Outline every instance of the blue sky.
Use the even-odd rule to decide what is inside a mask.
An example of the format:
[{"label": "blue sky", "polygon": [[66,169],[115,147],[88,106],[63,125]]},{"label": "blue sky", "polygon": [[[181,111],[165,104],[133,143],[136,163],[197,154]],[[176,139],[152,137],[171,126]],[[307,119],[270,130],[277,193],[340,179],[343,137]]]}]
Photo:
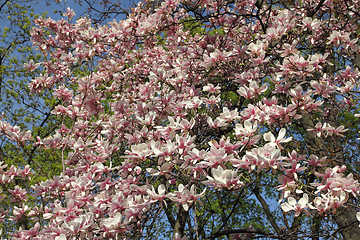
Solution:
[{"label": "blue sky", "polygon": [[[57,3],[53,0],[49,1],[45,0],[40,0],[34,7],[35,13],[40,14],[46,12],[47,12],[50,17],[56,20],[60,19],[61,15],[58,11],[58,13],[54,13],[55,10],[62,12],[66,11],[67,7],[73,9],[76,14],[75,20],[76,19],[85,16],[88,12],[88,6],[84,0],[81,7],[78,1],[72,0],[65,1],[63,0],[59,3]],[[118,1],[121,2],[122,7],[127,9],[132,5],[130,1],[126,0],[127,1]],[[97,9],[101,9],[102,5],[98,4],[96,5],[91,5]],[[114,1],[109,1],[112,2],[117,2],[117,0],[112,0]],[[112,22],[112,19],[107,20]],[[134,1],[137,2],[139,1]]]}]

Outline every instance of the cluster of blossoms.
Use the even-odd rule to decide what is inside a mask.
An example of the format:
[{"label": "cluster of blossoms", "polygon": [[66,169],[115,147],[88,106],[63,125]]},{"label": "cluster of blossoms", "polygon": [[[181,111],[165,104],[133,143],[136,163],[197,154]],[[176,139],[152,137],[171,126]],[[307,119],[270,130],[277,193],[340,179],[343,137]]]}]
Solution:
[{"label": "cluster of blossoms", "polygon": [[[357,81],[360,74],[353,66],[348,66],[339,73],[328,73],[326,69],[332,65],[330,57],[333,47],[349,58],[360,52],[357,42],[348,34],[354,28],[335,21],[331,28],[320,19],[311,18],[305,9],[315,9],[313,1],[307,1],[294,7],[296,11],[276,9],[258,13],[258,17],[270,16],[266,32],[261,23],[245,18],[254,14],[256,1],[235,1],[233,7],[219,6],[217,1],[207,0],[198,2],[198,7],[209,13],[209,18],[202,24],[210,30],[203,34],[187,29],[183,20],[193,18],[182,6],[187,3],[179,0],[165,0],[152,12],[140,3],[126,19],[95,27],[89,18],[72,19],[75,14],[69,9],[62,21],[38,18],[32,36],[35,48],[44,54],[46,60],[40,63],[31,62],[25,66],[29,71],[41,67],[46,73],[33,79],[29,86],[36,93],[49,89],[60,102],[52,111],[62,122],[54,134],[43,139],[39,137],[33,143],[40,149],[51,149],[60,154],[63,168],[60,175],[34,185],[31,189],[36,199],[44,199],[41,206],[23,204],[29,194],[17,185],[9,192],[19,204],[8,213],[14,222],[27,218],[34,225],[26,229],[20,229],[13,234],[13,239],[114,239],[130,237],[132,233],[142,230],[147,216],[163,210],[168,211],[174,206],[187,212],[195,208],[208,191],[238,191],[252,186],[262,173],[278,177],[277,190],[282,192],[281,205],[284,212],[295,211],[295,218],[304,212],[313,214],[332,213],[344,205],[351,196],[358,197],[360,185],[353,175],[345,173],[346,168],[332,165],[324,156],[300,151],[295,145],[299,137],[291,126],[295,122],[302,122],[308,137],[332,139],[343,137],[347,129],[343,126],[335,126],[326,112],[328,102],[337,94],[345,99],[353,89],[359,87]],[[30,133],[0,121],[0,131],[11,140],[23,145],[33,139]],[[1,183],[10,183],[14,178],[27,177],[32,173],[28,166],[18,169],[1,165]],[[326,36],[327,51],[323,53],[303,53],[299,50],[308,44],[320,45]],[[97,65],[79,75],[74,69],[89,63]],[[320,115],[324,120],[315,125],[308,115]],[[223,92],[230,92],[237,97],[227,100]],[[174,232],[174,239],[183,239],[183,232]],[[299,34],[311,31],[310,38]],[[307,177],[311,172],[313,179]]]}]

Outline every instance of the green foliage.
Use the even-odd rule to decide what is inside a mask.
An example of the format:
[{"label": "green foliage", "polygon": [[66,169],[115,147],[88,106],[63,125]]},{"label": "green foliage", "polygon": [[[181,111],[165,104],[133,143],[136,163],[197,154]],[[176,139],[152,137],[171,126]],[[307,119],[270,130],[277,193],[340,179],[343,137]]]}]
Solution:
[{"label": "green foliage", "polygon": [[221,93],[221,100],[226,101],[224,102],[229,102],[233,105],[237,105],[236,104],[239,100],[239,96],[236,92],[232,91],[228,91],[230,92],[225,92]]},{"label": "green foliage", "polygon": [[206,34],[206,29],[204,26],[204,24],[196,20],[195,18],[191,17],[189,19],[185,19],[183,22],[183,30],[186,31],[190,31],[191,35],[194,36],[197,34],[201,36]]}]

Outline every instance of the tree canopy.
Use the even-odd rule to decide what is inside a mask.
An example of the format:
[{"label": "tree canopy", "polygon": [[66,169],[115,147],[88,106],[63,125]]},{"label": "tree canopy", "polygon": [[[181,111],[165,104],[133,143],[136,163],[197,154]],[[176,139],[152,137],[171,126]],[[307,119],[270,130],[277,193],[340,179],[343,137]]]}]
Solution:
[{"label": "tree canopy", "polygon": [[[23,73],[33,77],[26,91],[41,99],[48,111],[28,120],[34,127],[8,120],[9,112],[4,111],[0,126],[7,148],[16,149],[18,158],[0,163],[1,200],[0,220],[6,228],[2,236],[18,239],[243,239],[355,239],[360,235],[358,146],[359,127],[360,2],[356,0],[305,0],[299,1],[275,0],[204,0],[198,1],[166,0],[162,1],[142,1],[128,11],[106,0],[102,11],[93,9],[95,15],[76,18],[75,12],[68,7],[61,20],[38,16],[29,32],[36,56],[25,60]],[[106,22],[109,17],[116,17],[118,13],[127,14],[125,19]],[[14,80],[19,86],[14,90],[25,89],[25,84]]]}]

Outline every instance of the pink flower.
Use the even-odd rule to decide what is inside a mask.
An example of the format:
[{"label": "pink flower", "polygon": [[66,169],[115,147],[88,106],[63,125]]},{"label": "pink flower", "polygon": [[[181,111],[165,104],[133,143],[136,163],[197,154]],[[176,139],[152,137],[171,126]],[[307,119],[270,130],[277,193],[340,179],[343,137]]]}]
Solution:
[{"label": "pink flower", "polygon": [[132,145],[131,147],[131,151],[126,151],[127,157],[130,158],[140,159],[144,159],[152,153],[152,151],[148,148],[147,144],[143,143],[136,145]]},{"label": "pink flower", "polygon": [[24,63],[24,66],[27,70],[32,72],[41,65],[41,63],[37,63],[35,64],[32,58],[29,62],[30,63]]},{"label": "pink flower", "polygon": [[200,198],[204,196],[205,194],[206,189],[204,189],[201,193],[197,194],[196,191],[196,186],[194,185],[192,185],[189,191],[183,184],[179,184],[178,189],[179,190],[169,194],[169,198],[175,202],[176,202],[180,203],[183,207],[185,211],[188,211],[189,210],[189,206],[191,205]]},{"label": "pink flower", "polygon": [[247,99],[251,99],[254,97],[259,95],[267,90],[267,86],[266,84],[262,85],[259,89],[259,87],[256,81],[250,81],[249,86],[249,87],[244,86],[239,88],[239,90],[237,91],[239,94]]},{"label": "pink flower", "polygon": [[239,113],[237,108],[231,111],[226,107],[225,108],[224,106],[223,111],[220,115],[220,116],[215,119],[219,119],[217,120],[222,121],[228,122],[237,120],[239,117]]},{"label": "pink flower", "polygon": [[317,94],[325,98],[329,98],[330,96],[328,95],[332,93],[337,89],[333,86],[331,86],[329,82],[324,80],[318,82],[314,80],[310,82],[311,87],[313,87],[316,94]]},{"label": "pink flower", "polygon": [[310,166],[320,167],[323,166],[324,162],[326,161],[327,157],[324,157],[320,159],[316,156],[312,154],[309,157],[308,162]]},{"label": "pink flower", "polygon": [[215,93],[220,92],[218,91],[222,88],[220,86],[216,86],[216,88],[213,84],[209,83],[208,85],[204,86],[202,90],[204,91],[208,91],[210,93]]},{"label": "pink flower", "polygon": [[26,196],[27,192],[26,190],[21,188],[17,185],[14,189],[15,190],[9,190],[9,192],[13,195],[11,196],[13,201],[18,201],[23,202],[21,201],[26,201],[28,197]]},{"label": "pink flower", "polygon": [[162,201],[167,197],[165,193],[166,191],[165,185],[161,184],[162,185],[159,185],[157,189],[157,194],[156,192],[153,185],[152,185],[150,189],[147,189],[147,192],[151,199],[159,201]]}]

